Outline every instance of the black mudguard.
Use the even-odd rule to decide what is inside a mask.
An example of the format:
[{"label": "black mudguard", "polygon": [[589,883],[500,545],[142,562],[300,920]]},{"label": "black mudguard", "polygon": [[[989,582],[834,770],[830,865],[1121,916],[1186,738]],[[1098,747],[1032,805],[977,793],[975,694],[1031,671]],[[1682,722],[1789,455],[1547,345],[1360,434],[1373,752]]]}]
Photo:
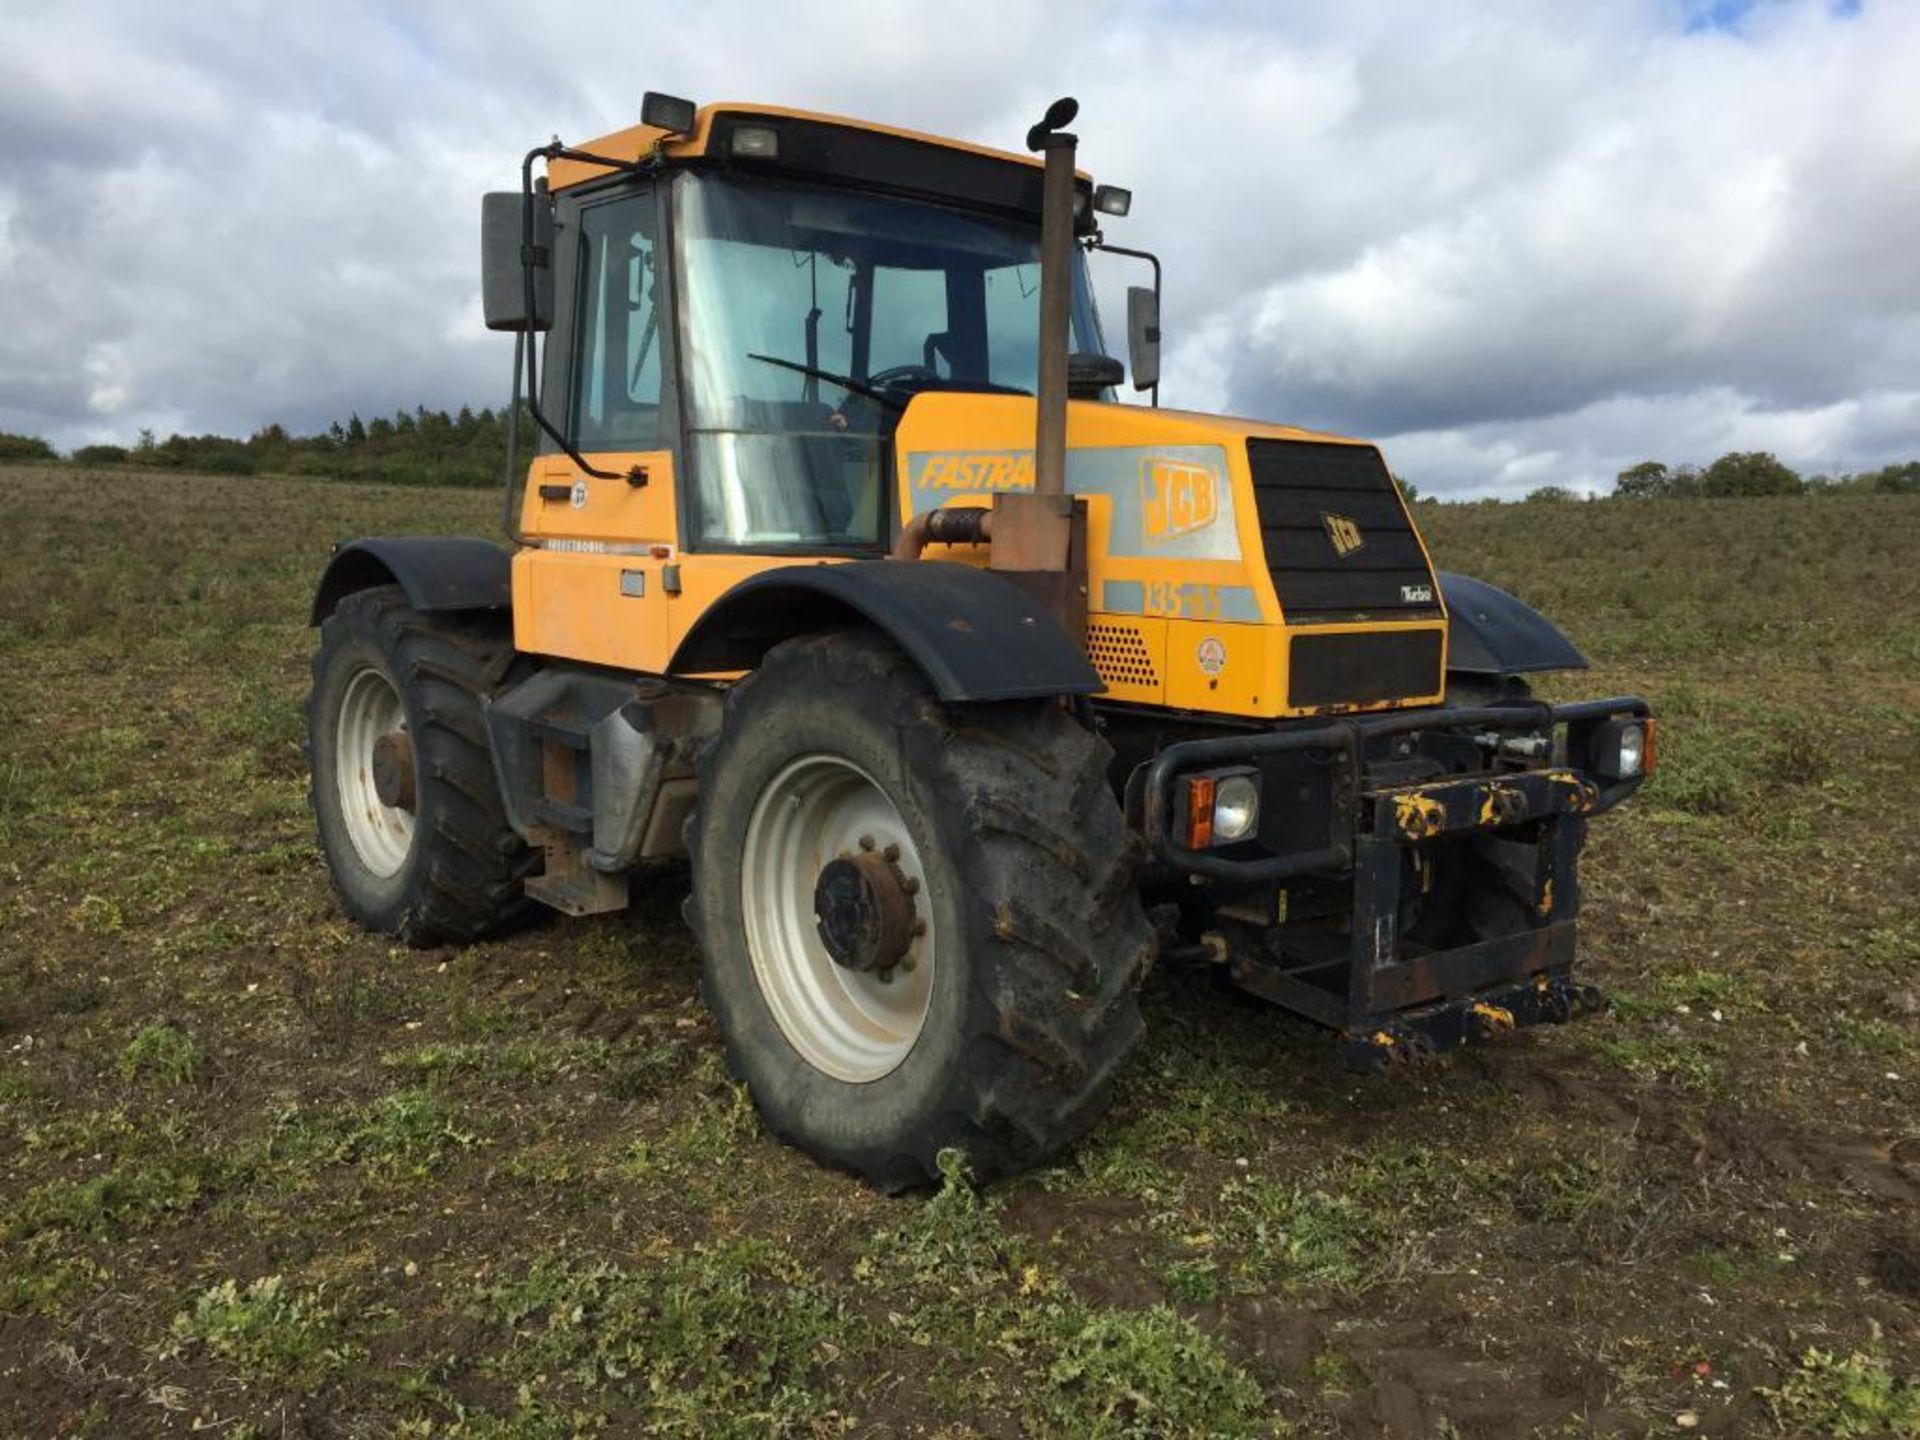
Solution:
[{"label": "black mudguard", "polygon": [[405,590],[410,604],[418,611],[506,610],[511,604],[510,552],[489,541],[464,538],[397,537],[360,539],[337,546],[321,578],[315,596],[309,623],[319,625],[347,594],[381,585],[398,584]]},{"label": "black mudguard", "polygon": [[871,623],[916,662],[943,701],[980,701],[1099,693],[1104,687],[1085,655],[1058,621],[1015,583],[988,571],[950,562],[875,560],[833,564],[793,565],[766,571],[739,583],[713,604],[682,642],[669,668],[676,674],[694,674],[753,669],[768,650],[785,639],[853,622]]},{"label": "black mudguard", "polygon": [[1588,660],[1552,622],[1514,596],[1490,584],[1469,577],[1443,572],[1437,578],[1449,612],[1448,672],[1472,675],[1500,676],[1588,667]]}]

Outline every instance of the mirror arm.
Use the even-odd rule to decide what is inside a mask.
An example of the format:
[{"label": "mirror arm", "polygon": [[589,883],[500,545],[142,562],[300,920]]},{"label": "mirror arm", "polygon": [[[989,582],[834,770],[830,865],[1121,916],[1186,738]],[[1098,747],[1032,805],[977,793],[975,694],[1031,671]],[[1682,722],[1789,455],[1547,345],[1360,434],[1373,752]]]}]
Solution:
[{"label": "mirror arm", "polygon": [[531,332],[523,329],[515,332],[515,349],[510,399],[506,427],[506,459],[503,508],[504,527],[509,541],[516,546],[524,542],[524,536],[519,525],[515,502],[519,417],[521,394],[522,358]]},{"label": "mirror arm", "polygon": [[[522,164],[523,224],[521,258],[524,281],[525,315],[535,316],[536,267],[552,265],[552,254],[543,254],[535,244],[533,166],[536,159],[565,159],[600,165],[637,174],[653,168],[646,162],[628,161],[567,148],[556,142],[527,151]],[[540,409],[536,356],[538,347],[529,336],[524,352],[524,371],[527,406],[536,425],[551,438],[581,471],[598,479],[624,479],[635,488],[646,485],[647,475],[643,467],[633,466],[625,473],[600,470],[589,463]],[[516,361],[516,380],[522,374]]]},{"label": "mirror arm", "polygon": [[[1158,256],[1151,252],[1113,244],[1107,240],[1102,232],[1096,230],[1084,243],[1089,250],[1097,248],[1114,254],[1146,260],[1151,266],[1156,310],[1160,308],[1161,297],[1162,264]],[[1159,382],[1157,377],[1151,388],[1153,408],[1159,406]]]}]

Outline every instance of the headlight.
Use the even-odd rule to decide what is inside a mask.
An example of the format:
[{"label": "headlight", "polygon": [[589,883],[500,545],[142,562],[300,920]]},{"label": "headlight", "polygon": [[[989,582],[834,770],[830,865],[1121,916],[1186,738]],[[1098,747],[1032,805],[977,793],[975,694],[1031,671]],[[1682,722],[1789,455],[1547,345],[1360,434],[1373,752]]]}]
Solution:
[{"label": "headlight", "polygon": [[1258,821],[1259,789],[1256,780],[1248,774],[1237,774],[1220,778],[1216,783],[1213,813],[1213,832],[1216,843],[1232,843],[1248,838],[1254,831]]},{"label": "headlight", "polygon": [[1246,840],[1255,833],[1258,823],[1260,790],[1258,772],[1248,769],[1235,769],[1190,776],[1186,779],[1187,807],[1185,838],[1188,849],[1199,850]]},{"label": "headlight", "polygon": [[1639,777],[1652,773],[1655,761],[1655,732],[1653,719],[1647,718],[1638,720],[1615,720],[1606,722],[1595,730],[1589,748],[1589,764],[1603,778],[1615,780]]},{"label": "headlight", "polygon": [[1638,726],[1624,727],[1619,737],[1617,755],[1617,766],[1619,774],[1623,777],[1635,776],[1641,773],[1644,757],[1644,731]]}]

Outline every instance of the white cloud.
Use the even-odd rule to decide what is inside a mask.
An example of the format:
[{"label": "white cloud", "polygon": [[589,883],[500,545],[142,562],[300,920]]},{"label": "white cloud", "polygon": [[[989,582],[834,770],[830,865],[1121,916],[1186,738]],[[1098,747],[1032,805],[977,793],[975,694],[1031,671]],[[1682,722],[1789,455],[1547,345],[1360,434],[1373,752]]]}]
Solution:
[{"label": "white cloud", "polygon": [[1574,7],[1487,0],[1470,11],[1372,0],[1279,7],[981,3],[942,21],[877,0],[798,9],[761,3],[512,6],[500,0],[177,7],[93,0],[0,16],[0,425],[71,443],[139,429],[316,428],[348,412],[498,400],[510,346],[475,323],[477,194],[512,183],[521,151],[556,131],[576,141],[632,121],[642,89],[791,103],[1009,145],[1057,92],[1080,95],[1083,164],[1135,190],[1135,215],[1115,232],[1167,260],[1168,401],[1385,436],[1396,468],[1442,492],[1599,484],[1637,458],[1708,460],[1725,448],[1771,448],[1809,468],[1920,456],[1920,100],[1920,5],[1883,0],[1846,15],[1818,0],[1755,4],[1732,29],[1688,29],[1692,11],[1666,0]]}]

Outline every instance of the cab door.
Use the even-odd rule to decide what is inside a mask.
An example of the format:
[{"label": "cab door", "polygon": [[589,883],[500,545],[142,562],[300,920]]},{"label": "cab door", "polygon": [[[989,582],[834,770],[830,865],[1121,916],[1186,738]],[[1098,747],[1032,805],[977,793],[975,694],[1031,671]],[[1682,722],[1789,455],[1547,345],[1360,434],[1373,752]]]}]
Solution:
[{"label": "cab door", "polygon": [[525,651],[656,673],[668,662],[665,571],[676,559],[676,417],[667,255],[660,230],[660,200],[653,184],[626,182],[613,190],[561,203],[557,216],[554,263],[561,311],[548,341],[543,407],[599,476],[583,470],[547,440],[529,468],[521,509],[525,545],[514,558],[515,643]]}]

